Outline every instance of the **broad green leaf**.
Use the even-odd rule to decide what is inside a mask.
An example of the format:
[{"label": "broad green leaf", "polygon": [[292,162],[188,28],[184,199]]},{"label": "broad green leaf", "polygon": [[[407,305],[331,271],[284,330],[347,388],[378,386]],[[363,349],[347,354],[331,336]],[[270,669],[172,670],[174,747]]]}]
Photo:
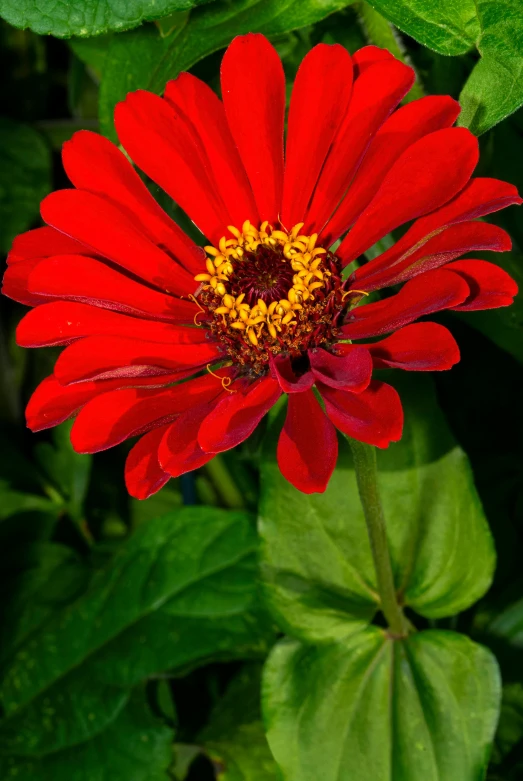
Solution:
[{"label": "broad green leaf", "polygon": [[[386,519],[396,584],[402,601],[424,617],[437,618],[454,614],[473,604],[489,588],[495,559],[491,537],[474,485],[467,457],[457,445],[437,404],[430,379],[425,376],[393,376],[404,404],[405,424],[403,437],[400,442],[378,452],[379,483]],[[348,446],[341,441],[339,462],[325,493],[305,496],[284,480],[275,464],[274,441],[267,444],[267,457],[262,465],[260,524],[267,598],[281,626],[291,633],[316,643],[336,639],[359,630],[369,622],[378,606],[374,568]]]},{"label": "broad green leaf", "polygon": [[370,0],[369,4],[400,29],[426,46],[444,55],[458,55],[467,52],[475,45],[480,33],[480,27],[474,0],[461,0],[457,3],[453,0]]},{"label": "broad green leaf", "polygon": [[86,592],[57,613],[14,650],[5,671],[0,696],[6,717],[0,725],[0,745],[12,752],[30,754],[56,751],[98,733],[121,708],[127,697],[128,688],[152,674],[171,669],[179,672],[208,660],[261,656],[273,634],[257,604],[256,563],[256,534],[250,517],[245,513],[206,508],[187,508],[142,525],[100,572],[93,577]]},{"label": "broad green leaf", "polygon": [[210,724],[198,738],[205,751],[212,759],[219,781],[278,781],[279,777],[277,768],[268,746],[261,720],[260,708],[261,668],[254,665],[245,667],[232,682],[225,695],[211,715]]},{"label": "broad green leaf", "polygon": [[155,20],[180,11],[185,11],[210,0],[72,0],[58,4],[52,0],[0,0],[0,15],[13,26],[24,29],[29,27],[33,32],[43,35],[49,34],[63,38],[74,36],[93,36],[113,31],[129,30],[145,21]]},{"label": "broad green leaf", "polygon": [[31,760],[16,756],[0,757],[0,775],[4,781],[169,781],[167,771],[172,757],[171,752],[172,731],[151,714],[145,700],[145,693],[139,688],[108,728],[93,739],[59,752]]},{"label": "broad green leaf", "polygon": [[460,96],[463,111],[459,119],[459,124],[469,128],[478,136],[512,113],[523,104],[523,8],[520,0],[479,0],[476,5],[481,31],[478,48],[483,57],[475,67]]},{"label": "broad green leaf", "polygon": [[498,715],[500,692],[500,680],[496,661],[489,651],[457,633],[435,630],[422,631],[402,641],[389,640],[384,631],[374,626],[344,641],[324,646],[305,646],[296,641],[283,641],[274,648],[265,667],[263,706],[269,744],[286,781],[444,781],[479,781],[483,778]]},{"label": "broad green leaf", "polygon": [[156,27],[150,26],[113,38],[106,56],[100,94],[100,121],[102,131],[114,139],[113,114],[115,104],[124,98],[127,92],[141,88],[160,93],[168,80],[175,78],[182,71],[188,69],[203,57],[228,45],[235,36],[249,32],[260,32],[273,36],[312,24],[349,4],[349,0],[236,0],[233,4],[225,0],[220,0],[192,12],[184,26],[176,27],[170,35],[163,37]]},{"label": "broad green leaf", "polygon": [[40,201],[51,190],[51,158],[50,151],[41,135],[30,126],[2,118],[0,122],[0,252],[7,252],[15,236],[28,228],[38,218]]}]

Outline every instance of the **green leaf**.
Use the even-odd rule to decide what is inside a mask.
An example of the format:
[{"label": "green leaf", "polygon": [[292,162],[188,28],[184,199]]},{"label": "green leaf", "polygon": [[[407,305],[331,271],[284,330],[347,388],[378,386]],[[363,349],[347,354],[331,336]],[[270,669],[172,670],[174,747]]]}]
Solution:
[{"label": "green leaf", "polygon": [[260,707],[260,698],[261,668],[256,665],[247,665],[235,678],[222,699],[211,715],[210,724],[198,738],[213,762],[219,781],[277,781],[279,777],[277,768],[268,746],[261,720]]},{"label": "green leaf", "polygon": [[[495,560],[491,537],[476,491],[466,455],[457,445],[437,404],[430,378],[404,375],[394,379],[404,403],[405,425],[402,441],[378,452],[379,482],[386,520],[396,585],[403,602],[425,617],[438,618],[454,614],[473,604],[490,586]],[[262,465],[260,528],[263,544],[263,562],[267,597],[280,625],[290,633],[315,643],[339,638],[358,631],[370,621],[378,606],[374,569],[348,445],[341,441],[339,464],[325,493],[305,496],[284,480],[275,464],[274,441],[268,443],[266,460]]]},{"label": "green leaf", "polygon": [[500,716],[499,722],[496,734],[492,762],[494,764],[500,764],[504,757],[508,755],[512,748],[523,739],[523,686],[519,683],[515,683],[503,686],[503,691]]},{"label": "green leaf", "polygon": [[167,670],[180,672],[211,659],[255,657],[265,652],[273,633],[258,605],[256,579],[256,534],[250,517],[245,513],[206,508],[187,508],[140,526],[103,570],[94,575],[86,592],[33,632],[20,647],[12,649],[12,657],[6,667],[0,694],[6,717],[0,725],[0,744],[5,752],[30,755],[47,753],[83,741],[103,730],[125,704],[129,688],[152,674]]},{"label": "green leaf", "polygon": [[32,760],[14,756],[0,758],[0,774],[4,781],[168,781],[167,771],[172,757],[171,752],[172,732],[153,716],[146,704],[144,691],[139,689],[133,693],[128,703],[109,727],[93,739],[62,751]]},{"label": "green leaf", "polygon": [[191,12],[186,24],[177,28],[168,36],[162,37],[157,28],[151,26],[113,38],[106,56],[100,94],[100,120],[102,132],[116,140],[113,124],[113,108],[130,90],[148,89],[158,93],[162,92],[167,81],[176,77],[181,71],[186,70],[207,55],[228,45],[235,36],[249,32],[260,32],[273,36],[309,25],[348,5],[348,0],[237,0],[233,3],[222,0]]},{"label": "green leaf", "polygon": [[460,101],[463,107],[458,123],[468,128],[478,136],[515,111],[523,104],[523,16],[521,3],[510,0],[478,0],[477,5],[477,12],[481,29],[481,37],[478,44],[482,59],[475,67],[460,96]]},{"label": "green leaf", "polygon": [[40,201],[51,190],[51,158],[50,151],[41,135],[30,126],[2,118],[0,122],[0,252],[7,252],[15,236],[28,228],[38,218]]},{"label": "green leaf", "polygon": [[317,647],[303,645],[296,641],[283,641],[274,648],[265,667],[263,705],[269,744],[286,781],[416,781],[479,781],[483,778],[497,719],[500,695],[500,680],[496,661],[489,651],[459,634],[435,630],[420,632],[402,641],[391,640],[378,627],[370,627],[343,642]]},{"label": "green leaf", "polygon": [[475,45],[480,33],[480,28],[474,0],[462,0],[458,3],[453,0],[370,0],[369,4],[400,29],[424,45],[444,55],[458,55],[467,52]]},{"label": "green leaf", "polygon": [[14,26],[22,29],[29,28],[34,32],[43,35],[49,34],[66,39],[74,35],[83,37],[98,35],[112,31],[125,31],[137,26],[144,22],[158,19],[176,12],[188,10],[209,0],[118,0],[114,3],[109,0],[72,0],[58,4],[51,0],[0,0],[0,15],[8,22]]}]

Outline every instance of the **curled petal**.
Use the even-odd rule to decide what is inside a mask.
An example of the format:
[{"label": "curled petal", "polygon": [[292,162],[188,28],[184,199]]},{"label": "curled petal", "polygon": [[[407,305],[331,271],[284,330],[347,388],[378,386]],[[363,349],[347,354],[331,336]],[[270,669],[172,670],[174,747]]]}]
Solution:
[{"label": "curled petal", "polygon": [[126,486],[129,494],[135,498],[143,500],[155,493],[167,483],[171,476],[161,468],[158,459],[158,447],[169,425],[167,424],[151,431],[140,438],[130,451],[126,460],[124,473]]},{"label": "curled petal", "polygon": [[[375,368],[398,368],[411,371],[429,371],[449,369],[460,360],[459,348],[453,336],[444,326],[429,322],[408,325],[380,341],[365,345],[371,354]],[[344,345],[340,345],[338,349],[343,349]]]},{"label": "curled petal", "polygon": [[289,396],[286,420],[280,435],[277,448],[277,459],[280,470],[285,478],[300,491],[308,494],[325,491],[336,464],[338,449],[336,430],[322,409],[313,392],[309,390]]},{"label": "curled petal", "polygon": [[466,281],[469,286],[469,296],[461,303],[451,308],[458,311],[470,311],[497,308],[511,305],[518,290],[517,284],[508,273],[494,264],[483,260],[471,260],[456,261],[445,268],[456,273]]},{"label": "curled petal", "polygon": [[331,387],[356,393],[363,391],[370,384],[373,365],[369,351],[365,347],[349,345],[343,354],[334,354],[320,348],[311,349],[308,353],[312,371],[315,380]]}]

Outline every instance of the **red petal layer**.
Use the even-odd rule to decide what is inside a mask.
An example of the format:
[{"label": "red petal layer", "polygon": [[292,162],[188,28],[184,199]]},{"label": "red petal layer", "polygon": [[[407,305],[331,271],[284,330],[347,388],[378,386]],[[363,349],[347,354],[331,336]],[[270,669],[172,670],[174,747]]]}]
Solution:
[{"label": "red petal layer", "polygon": [[59,254],[92,254],[91,250],[79,242],[63,234],[51,227],[46,226],[28,231],[19,235],[14,239],[12,247],[7,258],[8,265],[22,260],[38,258],[45,258]]},{"label": "red petal layer", "polygon": [[466,281],[470,289],[469,297],[460,304],[452,308],[459,311],[471,311],[495,308],[512,305],[514,296],[518,293],[518,286],[509,274],[494,264],[483,260],[475,260],[471,259],[450,263],[445,269],[455,272]]},{"label": "red petal layer", "polygon": [[163,435],[170,425],[166,425],[156,429],[142,436],[129,452],[126,461],[124,474],[126,486],[130,495],[141,500],[146,499],[159,490],[167,483],[171,476],[162,470],[158,461],[158,448]]},{"label": "red petal layer", "polygon": [[[511,241],[509,235],[501,228],[487,223],[471,221],[451,225],[409,251],[385,268],[382,267],[381,256],[356,270],[352,278],[356,287],[362,287],[368,292],[405,281],[418,275],[439,267],[468,252],[484,250],[503,252],[511,249]],[[375,261],[378,267],[374,266]]]},{"label": "red petal layer", "polygon": [[162,377],[131,380],[122,379],[90,382],[66,386],[61,385],[53,375],[43,380],[33,393],[26,408],[26,416],[27,426],[34,432],[54,426],[68,419],[88,401],[99,395],[130,385],[145,387],[157,387],[165,385],[177,379],[172,375],[162,375]]},{"label": "red petal layer", "polygon": [[82,303],[59,301],[39,306],[28,312],[18,325],[16,333],[17,344],[24,347],[37,347],[62,345],[86,336],[117,336],[132,337],[142,340],[163,342],[171,344],[197,344],[207,341],[207,331],[202,328],[193,328],[130,317],[108,310]]},{"label": "red petal layer", "polygon": [[381,48],[374,45],[368,45],[356,51],[352,56],[355,76],[359,77],[364,73],[367,68],[379,62],[394,59],[394,56],[386,49]]},{"label": "red petal layer", "polygon": [[[429,322],[410,324],[380,341],[365,345],[372,355],[375,368],[397,368],[412,371],[422,371],[445,370],[449,369],[460,360],[460,354],[458,346],[453,336],[444,326]],[[343,351],[346,345],[338,345],[338,351]]]},{"label": "red petal layer", "polygon": [[436,270],[415,278],[406,283],[398,293],[384,300],[358,307],[349,314],[345,325],[340,329],[344,339],[360,339],[393,331],[425,315],[456,306],[465,300],[469,294],[469,287],[462,278],[458,280],[457,275],[445,270]]},{"label": "red petal layer", "polygon": [[256,382],[249,387],[246,393],[234,393],[221,400],[215,408],[202,423],[198,436],[198,442],[204,451],[214,453],[225,451],[244,441],[254,430],[264,416],[276,402],[282,393],[280,386],[275,380],[267,377]]},{"label": "red petal layer", "polygon": [[286,420],[280,435],[277,448],[277,458],[280,471],[287,480],[299,490],[307,494],[325,491],[336,464],[338,449],[336,430],[323,411],[313,392],[310,390],[289,396]]},{"label": "red petal layer", "polygon": [[171,421],[179,414],[192,407],[209,400],[222,391],[221,382],[211,375],[207,375],[169,388],[153,389],[126,388],[106,393],[91,400],[80,411],[71,429],[71,441],[76,452],[92,453],[107,449],[133,436]]},{"label": "red petal layer", "polygon": [[181,73],[176,80],[169,82],[166,87],[164,97],[173,107],[189,121],[200,139],[206,158],[203,162],[212,173],[213,185],[220,196],[228,212],[230,224],[240,227],[247,218],[255,225],[260,222],[256,205],[250,184],[228,125],[223,104],[209,86],[189,73]]},{"label": "red petal layer", "polygon": [[401,437],[403,425],[403,413],[399,396],[393,387],[381,382],[373,381],[366,390],[359,394],[348,393],[324,386],[318,386],[321,394],[324,399],[327,415],[337,428],[348,436],[363,442],[383,448],[388,446],[391,441],[398,441]]},{"label": "red petal layer", "polygon": [[213,453],[204,452],[198,442],[198,432],[202,422],[212,411],[216,404],[216,399],[209,404],[202,405],[183,413],[170,425],[161,441],[158,453],[158,457],[162,466],[171,476],[175,477],[198,468],[202,466],[214,457]]},{"label": "red petal layer", "polygon": [[[102,136],[86,130],[76,132],[71,139],[64,144],[62,154],[63,165],[70,180],[76,188],[105,196],[118,204],[119,208],[127,214],[154,243],[166,249],[193,275],[199,273],[205,263],[205,257],[203,252],[158,205],[133,167],[122,152],[111,142]],[[52,254],[67,254],[75,250],[63,249]]]},{"label": "red petal layer", "polygon": [[337,44],[333,45],[319,44],[308,53],[299,67],[293,88],[288,120],[283,197],[281,216],[282,224],[289,227],[303,221],[304,216],[323,164],[349,104],[352,88],[352,62],[347,50]]},{"label": "red petal layer", "polygon": [[55,365],[55,377],[63,384],[67,384],[95,379],[110,379],[118,377],[146,377],[175,372],[186,376],[222,356],[221,351],[216,343],[209,342],[201,344],[175,344],[145,341],[131,338],[104,336],[90,336],[73,343],[60,354]]},{"label": "red petal layer", "polygon": [[371,201],[386,175],[399,156],[418,140],[431,132],[452,126],[460,111],[459,103],[448,96],[428,96],[401,107],[390,116],[379,129],[369,147],[356,173],[346,196],[322,233],[322,239],[328,246],[339,238],[354,222]]},{"label": "red petal layer", "polygon": [[321,173],[310,207],[307,213],[306,224],[311,231],[320,233],[340,203],[348,188],[356,170],[372,138],[380,126],[393,110],[412,85],[414,78],[414,70],[393,59],[388,59],[370,67],[356,79],[350,104]]},{"label": "red petal layer", "polygon": [[396,244],[363,268],[372,268],[372,272],[382,269],[386,269],[409,251],[420,246],[446,227],[455,224],[479,218],[513,204],[518,204],[522,202],[515,187],[508,183],[493,179],[483,178],[475,178],[450,202],[431,213],[417,220]]},{"label": "red petal layer", "polygon": [[276,224],[281,210],[284,165],[283,154],[283,135],[285,104],[285,79],[282,65],[276,50],[262,34],[251,34],[234,38],[224,55],[221,66],[221,80],[222,96],[230,129],[238,149],[253,190],[260,218]]},{"label": "red petal layer", "polygon": [[314,383],[314,376],[310,370],[300,374],[295,373],[290,356],[281,354],[277,355],[269,354],[269,360],[272,377],[277,380],[282,390],[287,393],[298,393],[310,389]]},{"label": "red petal layer", "polygon": [[170,293],[185,295],[194,288],[193,277],[167,254],[161,250],[136,227],[136,221],[105,198],[94,193],[77,190],[61,190],[53,193],[46,197],[41,205],[42,218],[53,227],[91,247],[94,251],[156,287]]},{"label": "red petal layer", "polygon": [[146,174],[169,194],[213,243],[218,243],[228,222],[227,212],[210,179],[202,161],[204,157],[203,149],[196,136],[184,119],[165,100],[149,92],[137,91],[128,95],[124,102],[117,104],[115,111],[115,125],[120,141],[133,160]]},{"label": "red petal layer", "polygon": [[15,262],[8,266],[4,274],[2,282],[2,294],[20,303],[30,306],[35,306],[47,300],[44,296],[28,291],[29,279],[34,270],[41,262],[41,258],[32,258]]},{"label": "red petal layer", "polygon": [[89,257],[65,255],[43,260],[37,264],[28,279],[29,292],[48,298],[84,302],[92,305],[153,319],[169,322],[193,324],[197,308],[191,301],[184,301],[151,289],[129,278],[101,262]]},{"label": "red petal layer", "polygon": [[312,349],[308,351],[311,369],[316,381],[337,389],[358,393],[364,390],[369,384],[371,380],[373,364],[370,354],[364,347],[349,345],[343,355],[335,355],[320,348]]},{"label": "red petal layer", "polygon": [[431,133],[411,145],[396,161],[386,176],[378,192],[338,249],[337,254],[345,264],[349,263],[393,229],[440,206],[456,195],[467,183],[478,161],[478,141],[466,128],[448,128]]}]

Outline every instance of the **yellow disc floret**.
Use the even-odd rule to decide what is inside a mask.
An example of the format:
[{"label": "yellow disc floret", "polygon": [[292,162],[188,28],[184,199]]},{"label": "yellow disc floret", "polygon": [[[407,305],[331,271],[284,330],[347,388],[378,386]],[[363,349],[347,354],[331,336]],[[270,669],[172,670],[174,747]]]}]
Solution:
[{"label": "yellow disc floret", "polygon": [[[304,223],[298,223],[290,231],[275,229],[266,221],[257,229],[247,220],[239,231],[235,226],[227,226],[232,238],[222,237],[217,247],[207,246],[205,250],[209,256],[206,262],[207,272],[196,276],[195,280],[201,283],[201,288],[210,290],[222,300],[214,310],[214,315],[221,316],[230,328],[241,333],[246,342],[256,347],[262,335],[276,341],[283,326],[289,326],[296,322],[296,312],[303,309],[307,302],[314,303],[315,291],[323,287],[330,272],[324,267],[322,257],[327,253],[324,248],[316,247],[318,234],[308,236],[300,233]],[[261,247],[278,252],[284,262],[288,265],[289,283],[284,295],[272,300],[260,297],[249,302],[245,301],[245,292],[235,296],[231,292],[231,282],[240,265],[245,263]]]}]

